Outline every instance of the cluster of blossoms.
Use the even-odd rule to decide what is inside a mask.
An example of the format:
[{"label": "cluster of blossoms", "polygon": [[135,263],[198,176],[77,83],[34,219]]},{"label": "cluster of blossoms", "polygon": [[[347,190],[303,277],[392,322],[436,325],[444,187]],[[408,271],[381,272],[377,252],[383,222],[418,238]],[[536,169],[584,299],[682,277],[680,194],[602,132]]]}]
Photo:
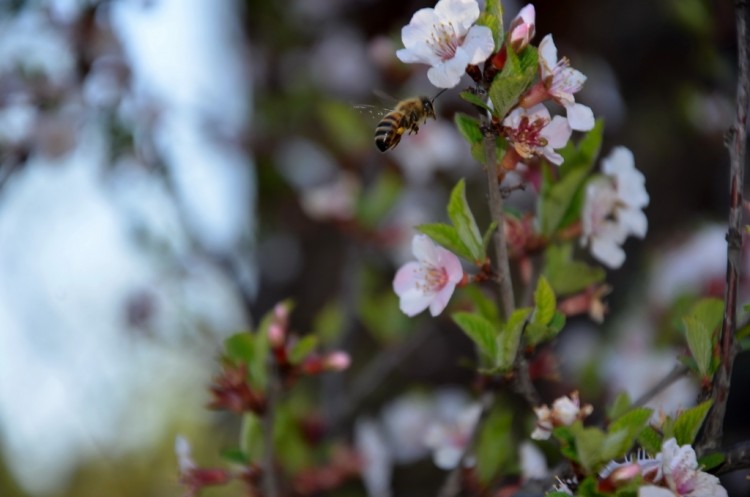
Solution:
[{"label": "cluster of blossoms", "polygon": [[718,478],[700,470],[694,449],[689,445],[679,446],[674,437],[663,442],[661,451],[653,457],[640,455],[634,459],[629,458],[622,462],[611,462],[600,472],[599,476],[603,481],[612,480],[623,482],[639,476],[647,483],[639,489],[638,497],[727,497],[727,492],[721,484]]},{"label": "cluster of blossoms", "polygon": [[582,245],[589,245],[593,255],[602,262],[612,268],[619,268],[625,260],[625,253],[621,247],[628,235],[633,235],[641,238],[645,236],[648,225],[646,217],[642,210],[649,202],[649,196],[645,189],[645,179],[642,173],[635,169],[633,153],[625,147],[616,147],[607,158],[602,161],[603,176],[595,178],[588,183],[586,190],[586,199],[582,213],[583,233],[581,241]]},{"label": "cluster of blossoms", "polygon": [[560,426],[570,426],[577,420],[581,420],[590,415],[593,411],[593,407],[588,404],[581,406],[579,396],[577,390],[569,396],[564,396],[557,399],[553,402],[551,410],[547,405],[533,408],[538,419],[535,428],[530,437],[536,440],[546,440],[550,438],[553,428]]}]

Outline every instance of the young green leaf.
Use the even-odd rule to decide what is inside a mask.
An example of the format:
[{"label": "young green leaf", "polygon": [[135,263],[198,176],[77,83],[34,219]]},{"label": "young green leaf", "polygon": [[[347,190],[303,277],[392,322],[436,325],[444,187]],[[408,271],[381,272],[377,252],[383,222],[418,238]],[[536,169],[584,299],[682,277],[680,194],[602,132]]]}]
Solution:
[{"label": "young green leaf", "polygon": [[640,434],[646,426],[653,413],[652,409],[640,407],[630,410],[609,425],[608,430],[610,434],[618,433],[622,433],[621,440],[621,445],[612,449],[616,452],[609,459],[615,459],[624,456],[631,448],[635,440]]},{"label": "young green leaf", "polygon": [[511,412],[505,411],[493,410],[485,421],[478,438],[477,455],[477,471],[480,482],[487,484],[493,479],[498,477],[501,471],[512,460],[515,449],[512,442],[512,435],[511,430],[513,417]]},{"label": "young green leaf", "polygon": [[714,332],[722,322],[724,311],[724,304],[723,300],[716,298],[705,298],[696,302],[690,310],[689,315],[702,323],[709,331]]},{"label": "young green leaf", "polygon": [[420,232],[428,236],[434,241],[457,255],[462,257],[473,262],[474,259],[471,251],[464,243],[460,237],[455,227],[442,223],[432,223],[417,226],[416,229]]},{"label": "young green leaf", "polygon": [[497,227],[497,224],[494,220],[487,229],[484,235],[483,236],[483,246],[486,253],[487,248],[492,237]]},{"label": "young green leaf", "polygon": [[534,296],[534,314],[532,320],[533,323],[546,326],[551,322],[555,314],[557,304],[554,291],[545,277],[541,276],[538,281]]},{"label": "young green leaf", "polygon": [[[453,118],[460,133],[469,144],[481,143],[484,137],[480,127],[479,121],[475,118],[463,113],[457,112]],[[478,99],[474,94],[469,94],[475,97]]]},{"label": "young green leaf", "polygon": [[506,371],[511,369],[515,361],[520,342],[521,334],[528,318],[532,310],[531,308],[522,308],[514,311],[505,324],[498,338],[498,344],[495,364],[499,370]]},{"label": "young green leaf", "polygon": [[695,361],[700,374],[705,377],[709,376],[709,369],[711,364],[712,344],[711,335],[712,337],[712,331],[706,328],[704,324],[693,316],[685,316],[683,320],[686,332],[686,338],[691,354]]},{"label": "young green leaf", "polygon": [[[491,109],[488,105],[486,101],[486,96],[483,98],[479,96],[475,93],[471,91],[462,91],[459,95],[462,99],[486,111],[491,112]],[[458,116],[459,112],[455,115]]]},{"label": "young green leaf", "polygon": [[481,315],[465,312],[457,312],[451,316],[456,323],[477,346],[487,359],[493,361],[497,354],[497,340],[498,330],[493,323]]},{"label": "young green leaf", "polygon": [[488,26],[491,30],[497,51],[502,45],[504,37],[503,16],[503,8],[501,0],[488,0],[485,5],[484,11],[480,15],[477,21],[477,25]]},{"label": "young green leaf", "polygon": [[584,262],[572,260],[572,253],[573,247],[571,241],[560,245],[551,244],[545,252],[544,275],[555,292],[558,296],[574,294],[583,290],[592,285],[603,281],[606,276],[606,271],[600,267],[590,266]]},{"label": "young green leaf", "polygon": [[493,115],[502,121],[509,112],[516,104],[519,98],[535,79],[537,72],[538,55],[536,47],[528,46],[520,55],[516,55],[512,49],[507,51],[508,57],[502,71],[496,76],[489,90],[489,95],[493,105]]},{"label": "young green leaf", "polygon": [[318,337],[312,334],[308,334],[299,340],[292,348],[289,354],[289,359],[292,364],[300,364],[315,348],[318,344]]},{"label": "young green leaf", "polygon": [[608,410],[607,415],[611,420],[615,420],[621,416],[630,409],[631,401],[629,395],[623,391],[616,397],[612,405]]},{"label": "young green leaf", "polygon": [[656,454],[661,451],[662,439],[662,435],[652,427],[648,426],[638,435],[638,441],[642,448],[650,454]]},{"label": "young green leaf", "polygon": [[674,436],[679,445],[692,444],[693,443],[706,416],[712,405],[712,401],[708,400],[696,406],[681,412],[677,417],[674,424]]},{"label": "young green leaf", "polygon": [[448,205],[448,214],[454,226],[459,237],[463,243],[469,250],[472,256],[471,260],[481,262],[485,260],[485,255],[482,237],[473,215],[466,199],[465,190],[465,184],[462,178],[456,185],[451,193]]},{"label": "young green leaf", "polygon": [[254,335],[247,332],[243,332],[232,335],[224,341],[224,347],[227,355],[232,361],[240,363],[249,364],[254,358],[253,352],[254,348],[253,341]]},{"label": "young green leaf", "polygon": [[263,455],[263,442],[262,427],[260,419],[253,413],[245,412],[242,417],[240,440],[240,449],[247,460],[255,460]]},{"label": "young green leaf", "polygon": [[575,441],[577,454],[580,462],[587,472],[593,472],[603,459],[604,444],[606,439],[606,435],[601,429],[593,427],[588,428],[584,428],[579,424],[575,432]]},{"label": "young green leaf", "polygon": [[698,461],[699,467],[701,467],[703,471],[708,471],[720,465],[726,460],[726,456],[720,452],[716,452],[714,453],[708,454],[702,457],[700,457]]},{"label": "young green leaf", "polygon": [[480,315],[492,323],[496,325],[496,329],[500,330],[501,324],[498,308],[495,300],[487,296],[483,291],[482,287],[475,285],[468,285],[462,289],[463,293],[467,295]]}]

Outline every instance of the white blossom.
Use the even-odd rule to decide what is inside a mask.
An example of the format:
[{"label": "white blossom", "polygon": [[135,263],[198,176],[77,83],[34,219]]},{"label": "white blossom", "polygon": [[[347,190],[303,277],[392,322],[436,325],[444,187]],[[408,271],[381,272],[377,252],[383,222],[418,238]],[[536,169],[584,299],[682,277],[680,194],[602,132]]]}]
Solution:
[{"label": "white blossom", "polygon": [[557,165],[563,164],[563,157],[554,150],[564,147],[570,138],[572,131],[566,119],[560,116],[551,117],[549,112],[541,103],[529,109],[518,107],[511,112],[503,121],[503,133],[518,154],[523,159],[528,159],[535,156],[543,156],[550,162]]},{"label": "white blossom", "polygon": [[432,66],[427,73],[428,78],[433,85],[440,88],[452,88],[458,84],[468,64],[477,64],[486,60],[494,50],[494,42],[491,30],[487,27],[474,25],[481,11],[476,0],[440,0],[434,8],[422,8],[414,14],[409,24],[402,29],[402,38],[405,48],[397,51],[397,57],[402,61],[408,63],[423,63]]}]

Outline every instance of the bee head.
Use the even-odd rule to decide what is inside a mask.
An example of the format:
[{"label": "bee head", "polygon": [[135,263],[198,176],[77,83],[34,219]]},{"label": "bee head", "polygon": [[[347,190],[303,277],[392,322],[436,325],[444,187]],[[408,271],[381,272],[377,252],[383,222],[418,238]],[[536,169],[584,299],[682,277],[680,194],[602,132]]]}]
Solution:
[{"label": "bee head", "polygon": [[433,100],[428,97],[421,97],[421,101],[424,110],[427,117],[431,117],[436,120],[436,116],[433,103]]}]

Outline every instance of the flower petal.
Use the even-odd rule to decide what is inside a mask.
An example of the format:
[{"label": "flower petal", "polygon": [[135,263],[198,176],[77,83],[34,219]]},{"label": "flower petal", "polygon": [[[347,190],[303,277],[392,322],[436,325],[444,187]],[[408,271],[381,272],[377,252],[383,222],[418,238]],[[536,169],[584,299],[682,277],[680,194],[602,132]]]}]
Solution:
[{"label": "flower petal", "polygon": [[591,247],[592,255],[610,268],[615,269],[621,267],[625,260],[626,256],[624,250],[619,245],[608,239],[596,238],[592,240]]},{"label": "flower petal", "polygon": [[397,271],[393,281],[393,288],[396,294],[400,296],[411,290],[415,289],[420,279],[420,271],[421,265],[417,262],[412,261],[405,264]]},{"label": "flower petal", "polygon": [[478,64],[485,61],[493,52],[495,48],[491,29],[485,26],[473,26],[468,32],[461,47],[468,54],[469,64]]},{"label": "flower petal", "polygon": [[430,82],[435,86],[439,88],[453,88],[458,84],[469,62],[468,55],[461,47],[457,48],[455,56],[451,59],[445,61],[434,65],[428,71],[427,75]]},{"label": "flower petal", "polygon": [[464,36],[478,18],[480,14],[479,6],[476,0],[439,0],[434,9],[441,21],[446,22],[451,22],[456,30],[457,36]]},{"label": "flower petal", "polygon": [[446,270],[448,278],[448,282],[456,284],[456,283],[460,282],[463,277],[463,271],[461,263],[458,257],[447,249],[437,246],[438,261],[438,265]]},{"label": "flower petal", "polygon": [[542,81],[553,75],[554,69],[557,64],[558,57],[557,56],[557,49],[555,45],[551,34],[547,34],[540,43],[538,49],[539,59]]},{"label": "flower petal", "polygon": [[440,314],[446,307],[455,289],[455,283],[447,283],[439,292],[432,297],[433,299],[431,303],[429,304],[430,314],[434,317]]},{"label": "flower petal", "polygon": [[548,142],[548,146],[556,149],[564,147],[567,143],[571,136],[572,130],[567,119],[560,116],[555,116],[549,124],[542,129],[540,133]]},{"label": "flower petal", "polygon": [[434,243],[430,237],[424,234],[416,234],[412,240],[412,252],[419,262],[427,263],[433,266],[439,266],[439,255],[437,249],[440,247]]},{"label": "flower petal", "polygon": [[617,219],[622,226],[631,234],[640,238],[644,238],[647,232],[648,226],[648,222],[646,216],[640,209],[634,208],[626,209],[628,208],[622,208],[617,211]]},{"label": "flower petal", "polygon": [[675,497],[675,495],[668,489],[662,487],[658,487],[653,485],[646,485],[639,488],[638,497]]},{"label": "flower petal", "polygon": [[588,131],[594,128],[595,122],[592,110],[587,106],[577,103],[565,107],[566,108],[568,121],[571,128],[577,131]]},{"label": "flower petal", "polygon": [[409,317],[413,317],[425,310],[429,306],[435,295],[427,294],[421,291],[415,290],[414,291],[410,291],[402,295],[399,302],[399,307],[401,311]]}]

